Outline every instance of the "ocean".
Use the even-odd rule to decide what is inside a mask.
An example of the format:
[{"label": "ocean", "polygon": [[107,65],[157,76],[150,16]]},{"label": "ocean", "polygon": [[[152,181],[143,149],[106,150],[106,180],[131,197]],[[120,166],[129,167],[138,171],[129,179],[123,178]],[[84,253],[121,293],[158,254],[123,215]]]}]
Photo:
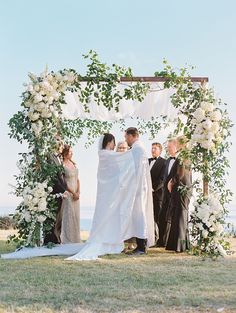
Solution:
[{"label": "ocean", "polygon": [[[82,231],[90,231],[92,224],[92,220],[94,212],[94,208],[92,207],[81,207],[80,216],[81,216],[80,225]],[[6,216],[10,214],[14,214],[15,208],[11,207],[0,207],[0,216]]]},{"label": "ocean", "polygon": [[[90,231],[92,224],[92,220],[94,212],[94,208],[92,207],[81,207],[81,213],[80,211],[81,219],[81,230],[86,231]],[[229,213],[226,219],[226,222],[229,223],[233,224],[236,228],[236,205],[230,205],[229,208]],[[7,216],[5,215],[13,214],[15,209],[12,207],[0,207],[0,216]]]}]

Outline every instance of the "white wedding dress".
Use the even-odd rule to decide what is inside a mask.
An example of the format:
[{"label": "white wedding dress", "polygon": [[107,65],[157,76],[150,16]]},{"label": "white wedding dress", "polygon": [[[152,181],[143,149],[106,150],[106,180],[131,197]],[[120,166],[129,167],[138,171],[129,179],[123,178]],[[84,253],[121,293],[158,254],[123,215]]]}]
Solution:
[{"label": "white wedding dress", "polygon": [[91,230],[89,238],[85,244],[64,244],[48,249],[46,247],[24,248],[18,251],[0,256],[5,259],[16,258],[26,258],[38,256],[59,255],[73,255],[65,260],[71,261],[78,260],[95,260],[100,256],[107,254],[118,254],[124,249],[124,240],[134,237],[143,238],[147,238],[149,247],[154,244],[154,222],[153,213],[152,190],[149,166],[145,151],[140,143],[136,141],[131,150],[124,153],[120,153],[108,150],[99,149],[99,162],[97,178],[97,195],[95,211]]}]

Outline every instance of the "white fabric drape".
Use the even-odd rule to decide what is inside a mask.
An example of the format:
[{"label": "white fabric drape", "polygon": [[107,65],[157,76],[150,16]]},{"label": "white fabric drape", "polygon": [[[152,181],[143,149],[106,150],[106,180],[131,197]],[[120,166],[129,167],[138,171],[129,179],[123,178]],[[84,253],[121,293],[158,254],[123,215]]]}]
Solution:
[{"label": "white fabric drape", "polygon": [[[175,90],[172,88],[168,89],[164,89],[163,83],[150,83],[150,90],[144,98],[142,102],[135,100],[129,100],[121,99],[119,106],[119,112],[117,112],[113,109],[109,110],[101,104],[99,107],[92,96],[88,106],[90,112],[85,112],[83,104],[80,102],[77,92],[66,92],[65,99],[66,103],[63,107],[63,114],[65,118],[70,119],[74,119],[78,118],[85,119],[85,118],[103,121],[116,120],[123,119],[131,117],[139,117],[145,120],[149,120],[153,117],[157,117],[164,115],[170,118],[175,118],[177,115],[177,110],[173,106],[171,102],[171,97]],[[125,84],[119,84],[117,89],[122,95],[124,90],[128,85],[133,83],[127,83]],[[81,83],[83,89],[84,87],[85,89],[86,83]]]}]

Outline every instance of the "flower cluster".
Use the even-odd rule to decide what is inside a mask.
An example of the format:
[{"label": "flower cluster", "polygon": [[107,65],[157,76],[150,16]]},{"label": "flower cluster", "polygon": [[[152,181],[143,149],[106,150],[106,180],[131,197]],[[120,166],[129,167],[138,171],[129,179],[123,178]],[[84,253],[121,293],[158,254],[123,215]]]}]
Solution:
[{"label": "flower cluster", "polygon": [[26,90],[23,94],[23,105],[27,110],[27,115],[32,123],[32,129],[34,133],[38,138],[43,128],[45,119],[57,118],[61,112],[61,102],[60,100],[61,96],[66,90],[74,81],[76,77],[74,72],[69,70],[65,70],[57,73],[48,73],[47,71],[43,72],[40,76],[36,76],[31,73],[29,74],[30,82],[29,84],[25,84]]},{"label": "flower cluster", "polygon": [[52,187],[48,186],[47,181],[42,182],[44,183],[35,182],[24,188],[22,195],[23,195],[23,200],[22,207],[24,207],[23,211],[21,212],[22,214],[22,218],[28,223],[32,222],[36,222],[43,223],[46,219],[49,214],[50,216],[50,213],[48,209],[48,203],[47,202],[51,192],[52,192]]},{"label": "flower cluster", "polygon": [[191,145],[193,146],[199,143],[201,147],[205,149],[210,150],[215,154],[217,145],[221,143],[223,139],[224,131],[221,127],[221,123],[222,115],[219,109],[216,108],[213,103],[207,102],[202,102],[200,106],[193,114],[192,125],[195,128],[191,137]]},{"label": "flower cluster", "polygon": [[205,253],[216,256],[220,255],[223,256],[227,254],[223,247],[221,243],[223,237],[224,231],[224,216],[225,212],[219,200],[218,199],[217,195],[213,194],[211,196],[205,197],[194,202],[194,210],[191,214],[190,225],[192,240],[192,244],[194,248]]}]

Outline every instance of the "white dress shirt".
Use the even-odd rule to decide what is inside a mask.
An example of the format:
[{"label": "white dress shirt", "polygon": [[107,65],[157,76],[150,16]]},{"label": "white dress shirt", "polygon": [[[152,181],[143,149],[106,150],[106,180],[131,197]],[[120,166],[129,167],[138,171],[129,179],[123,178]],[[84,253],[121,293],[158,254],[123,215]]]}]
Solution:
[{"label": "white dress shirt", "polygon": [[168,166],[168,176],[170,172],[172,167],[175,162],[176,159],[171,159]]},{"label": "white dress shirt", "polygon": [[158,160],[159,156],[155,159],[157,160],[152,160],[149,165],[150,166],[150,170],[151,170],[155,162]]}]

